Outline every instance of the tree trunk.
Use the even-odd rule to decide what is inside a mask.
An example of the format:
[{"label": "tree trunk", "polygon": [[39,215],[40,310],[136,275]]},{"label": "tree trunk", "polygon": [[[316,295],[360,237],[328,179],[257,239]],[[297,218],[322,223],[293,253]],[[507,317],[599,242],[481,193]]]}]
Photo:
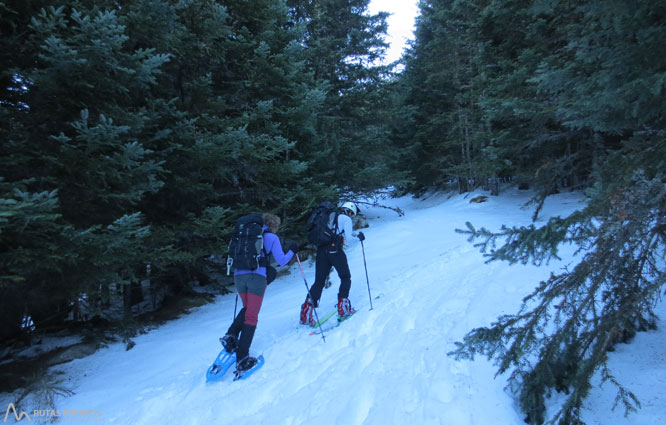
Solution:
[{"label": "tree trunk", "polygon": [[491,179],[490,186],[490,192],[491,196],[498,196],[500,191],[499,186],[500,188],[499,182],[499,178],[495,177]]},{"label": "tree trunk", "polygon": [[130,284],[124,284],[123,287],[123,297],[124,317],[129,320],[132,316],[131,306],[132,304],[132,289]]}]

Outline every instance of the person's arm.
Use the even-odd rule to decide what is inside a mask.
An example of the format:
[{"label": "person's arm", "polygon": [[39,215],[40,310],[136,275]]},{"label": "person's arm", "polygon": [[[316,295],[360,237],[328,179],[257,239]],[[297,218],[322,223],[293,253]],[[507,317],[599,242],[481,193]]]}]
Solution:
[{"label": "person's arm", "polygon": [[294,252],[290,250],[286,253],[284,253],[281,243],[277,235],[270,233],[265,233],[264,236],[265,241],[264,245],[268,247],[267,254],[272,255],[278,265],[282,266],[288,263],[294,256]]}]

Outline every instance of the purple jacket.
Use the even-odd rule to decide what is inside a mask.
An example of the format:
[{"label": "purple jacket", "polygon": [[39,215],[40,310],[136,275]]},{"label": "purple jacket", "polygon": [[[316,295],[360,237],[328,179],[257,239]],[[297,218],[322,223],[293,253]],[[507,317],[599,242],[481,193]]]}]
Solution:
[{"label": "purple jacket", "polygon": [[[278,265],[282,266],[288,263],[293,258],[294,254],[290,249],[287,253],[284,253],[279,239],[277,235],[271,232],[267,226],[264,226],[263,243],[265,252],[268,256],[272,255]],[[244,274],[259,274],[266,277],[266,267],[259,267],[258,269],[250,270],[236,269],[234,273],[239,275]],[[260,256],[264,257],[264,251]]]}]

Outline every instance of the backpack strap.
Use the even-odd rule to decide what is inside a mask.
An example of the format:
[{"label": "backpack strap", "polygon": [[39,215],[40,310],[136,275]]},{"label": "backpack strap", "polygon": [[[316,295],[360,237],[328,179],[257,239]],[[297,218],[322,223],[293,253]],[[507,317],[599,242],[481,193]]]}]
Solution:
[{"label": "backpack strap", "polygon": [[338,220],[340,214],[339,209],[336,208],[334,217],[333,234],[333,240],[331,244],[333,246],[337,246],[342,247],[343,244],[344,246],[344,241],[343,243],[344,237],[343,238],[341,234],[339,234],[339,224]]},{"label": "backpack strap", "polygon": [[[262,252],[267,259],[268,259],[269,255],[265,248],[265,242],[262,247]],[[262,234],[262,236],[266,234],[267,233],[273,233],[268,230],[264,230]]]},{"label": "backpack strap", "polygon": [[337,235],[339,230],[339,225],[338,221],[339,215],[340,214],[338,209],[336,207],[334,218],[334,226],[333,231],[334,229],[334,234]]},{"label": "backpack strap", "polygon": [[[270,260],[268,252],[266,251],[265,244],[265,240],[264,238],[264,243],[262,246],[261,253],[263,253],[263,257],[260,257],[258,263],[260,267],[268,267],[270,263]],[[262,239],[266,233],[273,233],[268,230],[264,230],[262,233]]]}]

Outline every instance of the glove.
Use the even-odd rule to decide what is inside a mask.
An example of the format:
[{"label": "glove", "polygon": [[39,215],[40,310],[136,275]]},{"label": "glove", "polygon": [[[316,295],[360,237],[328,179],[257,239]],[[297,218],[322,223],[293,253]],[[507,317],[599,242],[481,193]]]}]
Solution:
[{"label": "glove", "polygon": [[363,241],[365,240],[365,236],[364,236],[363,232],[359,232],[357,237],[361,240],[359,241]]}]

